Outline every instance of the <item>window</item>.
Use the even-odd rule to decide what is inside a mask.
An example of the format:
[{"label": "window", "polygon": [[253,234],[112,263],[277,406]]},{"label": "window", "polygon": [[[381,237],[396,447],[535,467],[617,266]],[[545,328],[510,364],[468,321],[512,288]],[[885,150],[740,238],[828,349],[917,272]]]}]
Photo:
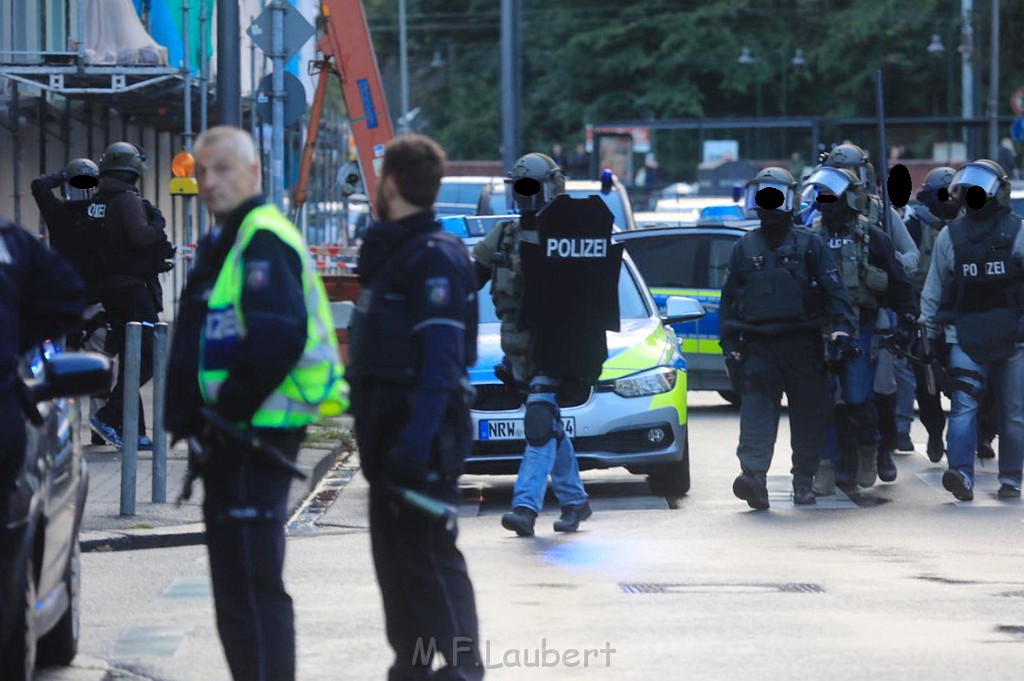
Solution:
[{"label": "window", "polygon": [[707,288],[714,289],[721,289],[724,285],[728,275],[728,266],[734,246],[737,241],[736,237],[717,237],[711,239],[709,243],[708,270]]},{"label": "window", "polygon": [[670,236],[624,240],[627,251],[640,271],[649,288],[697,288],[703,286],[701,273],[697,266],[701,239],[698,235],[691,236]]}]

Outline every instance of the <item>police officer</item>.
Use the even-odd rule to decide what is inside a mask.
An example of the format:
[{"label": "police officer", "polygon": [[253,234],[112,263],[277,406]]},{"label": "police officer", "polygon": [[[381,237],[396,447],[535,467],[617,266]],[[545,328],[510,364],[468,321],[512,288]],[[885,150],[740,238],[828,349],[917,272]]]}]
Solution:
[{"label": "police officer", "polygon": [[25,446],[24,418],[17,396],[17,368],[20,355],[33,345],[49,337],[56,337],[69,331],[78,324],[84,305],[84,287],[74,269],[58,254],[42,244],[25,230],[0,217],[0,491],[10,488],[23,462]]},{"label": "police officer", "polygon": [[977,412],[984,386],[991,384],[999,410],[999,418],[998,498],[1019,499],[1024,461],[1024,364],[1021,302],[1024,293],[1024,236],[1020,218],[1010,210],[1010,180],[996,162],[984,158],[964,165],[951,180],[948,191],[957,196],[965,211],[936,237],[930,269],[922,294],[921,307],[930,338],[937,339],[943,326],[949,350],[953,394],[947,439],[947,459],[949,467],[942,477],[943,486],[961,501],[971,501],[974,495],[974,455],[977,439]]},{"label": "police officer", "polygon": [[[476,361],[477,315],[476,279],[465,247],[458,238],[441,230],[432,210],[444,171],[445,153],[432,139],[418,134],[395,137],[386,147],[375,206],[380,222],[369,229],[360,251],[359,276],[363,288],[351,326],[353,410],[363,471],[370,483],[370,529],[374,562],[383,598],[388,640],[396,655],[388,674],[389,681],[425,679],[482,679],[474,594],[464,558],[456,546],[457,529],[400,500],[397,491],[411,489],[455,506],[459,499],[457,480],[472,446],[467,368]],[[447,664],[437,672],[431,672],[431,656],[423,653],[432,641]]]},{"label": "police officer", "polygon": [[894,335],[897,342],[906,348],[914,334],[913,296],[909,280],[904,269],[897,259],[892,242],[882,230],[871,224],[866,216],[867,198],[863,186],[851,170],[823,166],[808,178],[807,183],[815,187],[821,214],[811,229],[826,240],[838,265],[843,284],[849,293],[858,321],[857,343],[862,352],[846,358],[842,365],[841,383],[843,404],[837,408],[836,432],[839,445],[838,452],[830,446],[821,462],[815,483],[815,492],[820,495],[833,493],[837,473],[842,484],[851,484],[851,468],[856,467],[855,483],[863,487],[874,485],[878,474],[877,415],[873,401],[878,348],[875,331],[880,309],[890,306],[899,316],[900,323]]},{"label": "police officer", "polygon": [[[68,339],[69,345],[80,346],[86,350],[101,352],[106,348],[106,320],[99,294],[106,275],[102,245],[102,222],[88,215],[99,179],[99,168],[89,158],[78,158],[69,161],[60,172],[43,175],[32,181],[31,191],[46,224],[50,246],[69,262],[85,283],[86,306],[81,332]],[[90,400],[89,418],[93,418],[106,402],[106,398],[94,396]],[[104,439],[92,432],[92,444],[104,444]],[[61,199],[54,195],[54,189],[62,189]]]},{"label": "police officer", "polygon": [[744,235],[734,246],[730,260],[728,278],[723,288],[720,311],[721,344],[734,384],[741,394],[740,437],[737,453],[743,473],[734,480],[733,493],[754,509],[769,509],[766,476],[771,464],[783,390],[787,393],[792,434],[792,465],[794,504],[816,504],[811,487],[830,418],[831,399],[822,343],[822,329],[830,329],[836,342],[847,343],[855,327],[850,300],[829,250],[820,237],[792,223],[799,196],[793,176],[783,168],[769,167],[759,172],[744,188],[745,209],[756,211],[762,225]]},{"label": "police officer", "polygon": [[[918,247],[920,254],[919,267],[911,277],[915,300],[919,304],[922,290],[929,271],[936,240],[939,234],[957,214],[959,206],[949,192],[949,186],[956,172],[952,167],[940,166],[930,171],[925,178],[914,200],[909,203],[905,219],[905,225]],[[937,388],[932,395],[927,390],[928,381],[924,367],[915,364],[913,380],[909,385],[912,390],[904,390],[902,384],[898,395],[897,414],[898,448],[902,451],[913,451],[913,445],[910,439],[910,429],[914,418],[913,405],[915,393],[919,409],[921,421],[928,433],[927,454],[931,461],[938,462],[944,454],[943,434],[946,420],[940,399],[940,392]],[[944,340],[938,340],[937,346],[945,345]]]},{"label": "police officer", "polygon": [[[153,224],[136,185],[145,170],[145,158],[136,146],[127,142],[116,142],[104,151],[99,163],[100,178],[97,193],[88,209],[88,216],[101,221],[103,263],[106,273],[100,292],[100,297],[108,317],[110,329],[107,345],[108,352],[118,355],[120,368],[125,366],[125,325],[129,322],[141,322],[143,326],[140,366],[140,388],[152,378],[152,356],[153,326],[158,320],[158,302],[151,285],[155,263],[161,261],[166,238],[162,230]],[[124,371],[120,371],[109,401],[90,421],[91,430],[111,446],[120,447],[124,401]],[[128,400],[137,402],[139,414],[139,449],[152,449],[152,442],[145,434],[145,417],[140,396],[128,396]]]},{"label": "police officer", "polygon": [[[918,271],[919,252],[899,214],[892,206],[884,206],[879,192],[876,173],[867,151],[855,144],[847,142],[833,148],[824,159],[822,166],[852,170],[866,194],[867,200],[864,214],[869,224],[883,230],[893,242],[897,258],[909,276]],[[898,445],[896,406],[898,386],[907,380],[908,369],[905,360],[895,356],[887,347],[879,347],[875,353],[877,357],[874,400],[877,417],[877,427],[880,435],[877,460],[879,478],[886,482],[895,481],[898,471],[891,456]],[[880,332],[887,333],[896,326],[895,316],[890,309],[880,308],[876,327]]]},{"label": "police officer", "polygon": [[[266,454],[270,447],[285,461],[295,461],[307,425],[323,415],[338,414],[345,406],[344,385],[327,297],[299,232],[274,205],[263,202],[258,151],[249,133],[235,127],[217,126],[197,137],[194,150],[200,195],[218,224],[200,243],[196,263],[183,291],[171,349],[166,420],[174,439],[190,438],[190,448],[202,471],[205,491],[203,510],[218,631],[234,679],[295,679],[294,607],[282,580],[285,551],[284,531],[290,476]],[[255,438],[267,446],[255,447]]]},{"label": "police officer", "polygon": [[540,372],[532,352],[535,342],[534,333],[519,326],[525,286],[520,242],[538,243],[536,214],[556,196],[564,192],[564,177],[560,168],[550,157],[540,153],[528,153],[516,161],[505,180],[509,206],[518,208],[520,216],[499,223],[472,249],[481,288],[489,279],[496,313],[501,321],[501,345],[506,359],[495,369],[500,378],[526,396],[527,443],[515,485],[511,511],[502,516],[502,526],[520,536],[533,536],[536,516],[542,508],[549,474],[561,509],[560,518],[554,522],[554,531],[575,532],[581,522],[592,515],[571,440],[564,432],[556,395],[563,382],[553,374]]}]

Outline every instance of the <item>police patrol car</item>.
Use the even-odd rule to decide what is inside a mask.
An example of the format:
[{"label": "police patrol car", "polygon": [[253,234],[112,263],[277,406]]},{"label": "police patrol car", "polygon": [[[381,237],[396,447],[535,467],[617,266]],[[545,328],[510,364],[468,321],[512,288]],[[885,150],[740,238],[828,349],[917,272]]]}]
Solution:
[{"label": "police patrol car", "polygon": [[749,229],[760,224],[755,220],[740,220],[712,226],[651,228],[614,234],[614,239],[625,245],[627,252],[640,271],[659,309],[663,311],[670,296],[684,296],[696,298],[708,312],[701,320],[676,323],[673,328],[680,339],[682,350],[687,359],[690,389],[718,391],[726,400],[738,405],[739,396],[732,392],[719,342],[718,313],[722,287],[727,277],[727,267],[734,244]]},{"label": "police patrol car", "polygon": [[[689,491],[690,479],[687,427],[687,365],[669,321],[677,323],[699,319],[705,313],[697,300],[674,297],[665,301],[666,312],[663,316],[628,255],[623,261],[618,288],[621,331],[607,333],[608,355],[598,382],[582,400],[561,404],[563,426],[573,440],[581,470],[625,466],[631,473],[647,475],[652,491],[678,497]],[[501,362],[500,325],[492,304],[488,286],[480,292],[480,320],[477,363],[470,371],[470,378],[478,394],[472,412],[475,440],[473,453],[466,463],[468,473],[515,474],[525,446],[523,397],[496,378],[493,367]],[[495,224],[508,216],[442,218],[441,223],[446,230],[461,236],[470,246]]]}]

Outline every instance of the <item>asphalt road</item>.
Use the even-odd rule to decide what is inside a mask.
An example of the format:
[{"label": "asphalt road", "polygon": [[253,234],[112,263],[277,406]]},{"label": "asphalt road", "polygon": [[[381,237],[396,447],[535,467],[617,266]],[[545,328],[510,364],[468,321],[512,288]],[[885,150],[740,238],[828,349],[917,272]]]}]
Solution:
[{"label": "asphalt road", "polygon": [[[955,502],[938,481],[944,468],[923,455],[924,431],[917,426],[913,434],[920,453],[898,457],[899,480],[867,489],[853,500],[836,496],[812,508],[795,508],[789,500],[788,425],[784,422],[770,479],[772,510],[756,513],[730,493],[736,473],[737,414],[712,394],[691,394],[692,492],[676,503],[651,495],[642,479],[620,470],[584,474],[596,513],[577,535],[557,535],[550,530],[558,509],[553,500],[539,519],[537,537],[523,540],[500,528],[499,519],[510,498],[512,477],[467,477],[459,539],[475,584],[489,679],[847,679],[1007,679],[1017,677],[1024,657],[1024,503],[997,501],[994,462],[980,470],[974,503]],[[229,678],[214,626],[203,546],[84,555],[81,657],[77,669],[39,673],[43,681],[112,678],[213,681]],[[300,680],[383,679],[390,657],[370,555],[365,510],[366,486],[357,474],[319,521],[290,536],[286,577],[297,611]]]}]

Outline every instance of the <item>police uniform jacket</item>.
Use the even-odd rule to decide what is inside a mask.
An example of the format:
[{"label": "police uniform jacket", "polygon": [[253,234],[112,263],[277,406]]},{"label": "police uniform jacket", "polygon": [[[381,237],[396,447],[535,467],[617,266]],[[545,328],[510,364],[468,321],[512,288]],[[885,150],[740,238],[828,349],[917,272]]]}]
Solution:
[{"label": "police uniform jacket", "polygon": [[[720,342],[724,352],[739,351],[740,334],[771,335],[822,328],[829,325],[836,331],[853,332],[855,320],[849,297],[830,251],[820,237],[799,226],[786,231],[784,240],[766,239],[759,229],[745,234],[733,248],[728,269],[729,274],[722,291],[720,310]],[[804,295],[807,302],[804,315],[800,319],[751,321],[752,315],[743,310],[740,301],[744,296],[744,289],[752,284],[751,270],[765,268],[768,257],[775,257],[771,266],[795,271],[803,270],[799,276],[808,278],[803,288],[794,295]],[[744,244],[763,239],[772,256],[764,254],[760,263],[747,262],[759,256],[748,256]],[[798,253],[794,246],[798,230],[807,245],[805,253]],[[787,243],[791,252],[784,256],[777,250]],[[776,291],[768,291],[767,296],[777,296]]]},{"label": "police uniform jacket", "polygon": [[151,221],[137,187],[110,176],[100,177],[97,193],[93,200],[94,204],[103,206],[102,210],[94,212],[94,216],[104,222],[102,246],[109,275],[105,286],[109,288],[144,285],[153,276],[154,264],[158,255],[157,250],[166,238],[163,231]]},{"label": "police uniform jacket", "polygon": [[39,176],[31,184],[31,191],[46,224],[50,246],[69,262],[85,283],[87,303],[98,302],[98,288],[107,273],[99,254],[102,249],[97,241],[100,236],[97,224],[87,213],[91,203],[88,199],[68,201],[60,199],[52,192],[66,182],[62,173]]},{"label": "police uniform jacket", "polygon": [[[352,410],[355,415],[361,453],[366,453],[364,472],[371,481],[381,472],[386,454],[423,467],[442,465],[442,472],[456,474],[468,449],[468,408],[463,399],[461,386],[467,381],[467,368],[475,363],[478,313],[475,274],[465,247],[455,236],[441,231],[432,210],[371,227],[360,250],[358,274],[363,288],[352,327],[352,363],[347,374],[352,391]],[[430,460],[436,452],[435,438],[446,424],[458,428],[457,452],[445,452],[457,459],[447,464]]]},{"label": "police uniform jacket", "polygon": [[[248,422],[262,403],[284,380],[301,356],[307,340],[307,314],[302,283],[302,265],[296,253],[268,230],[259,230],[245,250],[242,265],[245,276],[241,302],[248,332],[237,347],[228,375],[220,388],[215,409],[230,422]],[[199,411],[203,404],[199,386],[200,337],[207,320],[207,300],[245,216],[254,208],[266,202],[261,195],[244,203],[219,227],[206,236],[199,244],[196,263],[182,293],[171,351],[168,385],[167,427],[177,439],[198,434],[203,426]]]}]

